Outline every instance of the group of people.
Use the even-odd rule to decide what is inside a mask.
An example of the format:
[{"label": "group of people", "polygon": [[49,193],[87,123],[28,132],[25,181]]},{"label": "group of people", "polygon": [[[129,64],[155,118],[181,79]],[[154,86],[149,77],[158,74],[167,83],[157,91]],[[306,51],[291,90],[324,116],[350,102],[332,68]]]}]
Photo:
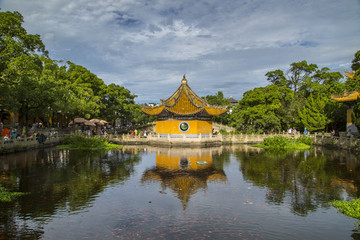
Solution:
[{"label": "group of people", "polygon": [[289,128],[288,133],[291,135],[296,135],[297,134],[297,130],[292,128]]},{"label": "group of people", "polygon": [[16,129],[10,129],[10,130],[6,127],[1,130],[1,138],[2,136],[4,140],[15,139],[21,138],[20,137],[20,135],[18,134]]},{"label": "group of people", "polygon": [[[296,135],[298,133],[296,129],[295,128],[293,129],[294,128],[289,128],[288,133],[288,134],[292,135]],[[306,137],[309,133],[306,127],[304,130],[304,134]]]},{"label": "group of people", "polygon": [[[139,133],[137,129],[135,129],[135,130],[131,132],[131,135],[134,139],[134,137],[139,135]],[[146,129],[143,133],[143,136],[146,137],[147,137],[148,133]],[[142,132],[140,132],[140,135],[142,135]]]}]

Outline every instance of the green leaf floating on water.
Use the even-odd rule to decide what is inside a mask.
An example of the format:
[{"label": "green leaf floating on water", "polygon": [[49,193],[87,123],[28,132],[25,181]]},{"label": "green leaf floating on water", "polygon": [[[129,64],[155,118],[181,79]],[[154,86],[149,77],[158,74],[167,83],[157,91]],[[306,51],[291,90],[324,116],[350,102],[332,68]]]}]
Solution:
[{"label": "green leaf floating on water", "polygon": [[341,200],[332,201],[330,204],[336,208],[341,212],[346,215],[360,220],[360,198],[356,199],[354,199],[354,200],[350,202],[348,201],[339,201]]},{"label": "green leaf floating on water", "polygon": [[16,192],[10,192],[4,187],[0,186],[0,202],[10,202],[14,200],[16,198],[25,194],[27,194],[28,193]]}]

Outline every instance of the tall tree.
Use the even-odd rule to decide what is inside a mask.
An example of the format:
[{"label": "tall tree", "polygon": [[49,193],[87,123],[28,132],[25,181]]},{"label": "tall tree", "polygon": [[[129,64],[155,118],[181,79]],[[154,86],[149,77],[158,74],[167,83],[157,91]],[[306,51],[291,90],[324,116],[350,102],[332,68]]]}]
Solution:
[{"label": "tall tree", "polygon": [[300,62],[295,62],[290,65],[290,68],[287,73],[289,85],[293,88],[295,94],[297,93],[298,89],[304,80],[305,80],[310,77],[311,74],[315,72],[317,68],[317,64],[308,64],[305,60]]},{"label": "tall tree", "polygon": [[283,71],[278,69],[279,70],[271,71],[265,74],[265,77],[266,75],[268,81],[275,85],[282,86],[288,86],[289,84],[287,80]]},{"label": "tall tree", "polygon": [[286,115],[285,106],[289,104],[293,97],[293,92],[288,87],[280,87],[276,85],[272,85],[265,87],[261,87],[245,92],[242,98],[234,108],[231,119],[232,120],[232,124],[238,131],[257,132],[261,132],[265,131],[268,132],[274,130],[281,130],[285,122]]},{"label": "tall tree", "polygon": [[358,50],[354,55],[354,59],[352,60],[352,64],[351,66],[352,70],[356,72],[357,71],[360,69],[360,50]]},{"label": "tall tree", "polygon": [[307,97],[307,99],[304,106],[303,106],[302,110],[298,109],[298,114],[301,122],[304,128],[306,128],[310,131],[314,131],[321,130],[325,129],[326,123],[327,125],[330,121],[327,117],[325,113],[325,109],[326,101],[324,98],[319,95],[315,98],[314,99],[311,93],[308,99]]},{"label": "tall tree", "polygon": [[7,69],[3,72],[3,76],[6,80],[6,85],[3,85],[4,89],[2,101],[4,105],[4,107],[12,112],[19,113],[20,119],[20,124],[26,127],[29,120],[36,117],[46,116],[50,107],[54,101],[54,94],[56,87],[54,79],[45,72],[43,64],[46,59],[35,54],[25,54],[13,59],[12,62],[8,64]]},{"label": "tall tree", "polygon": [[352,65],[351,67],[354,72],[353,72],[347,76],[347,79],[345,83],[345,87],[348,92],[350,92],[355,91],[360,89],[360,50],[355,53],[354,58],[352,61]]},{"label": "tall tree", "polygon": [[45,50],[45,46],[41,40],[39,35],[28,34],[26,30],[22,27],[23,21],[24,23],[23,16],[18,12],[0,12],[0,78],[10,61],[15,58],[20,56],[24,54],[35,53],[34,52],[48,54]]},{"label": "tall tree", "polygon": [[[207,95],[205,98],[208,104],[215,106],[228,106],[230,103],[230,99],[224,97],[224,95],[222,91],[218,91],[216,95]],[[217,116],[214,117],[214,122],[220,123],[223,124],[228,124],[230,119],[229,120],[230,115],[228,113],[224,113],[223,115]]]},{"label": "tall tree", "polygon": [[123,122],[131,121],[130,116],[131,118],[131,109],[127,106],[134,103],[134,98],[137,96],[132,94],[129,90],[121,86],[115,84],[111,84],[104,88],[101,94],[101,98],[102,106],[100,110],[100,116],[110,121],[114,121],[119,120]]}]

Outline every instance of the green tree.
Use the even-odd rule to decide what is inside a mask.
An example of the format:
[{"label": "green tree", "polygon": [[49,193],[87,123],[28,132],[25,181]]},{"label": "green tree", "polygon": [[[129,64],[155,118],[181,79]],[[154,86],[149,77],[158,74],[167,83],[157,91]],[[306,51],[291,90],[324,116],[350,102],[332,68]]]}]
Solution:
[{"label": "green tree", "polygon": [[132,116],[131,109],[127,105],[134,104],[134,100],[136,96],[132,94],[129,90],[121,86],[115,84],[111,84],[105,87],[101,93],[101,98],[102,106],[100,112],[101,117],[113,122],[119,120],[124,123],[124,122],[131,121],[130,117]]},{"label": "green tree", "polygon": [[50,77],[46,73],[44,66],[44,62],[48,59],[34,54],[25,54],[12,60],[12,62],[8,64],[7,68],[4,72],[3,76],[7,80],[7,84],[3,86],[5,89],[2,100],[4,107],[12,112],[19,113],[20,119],[20,125],[26,127],[30,119],[42,116],[48,116],[50,107],[54,101],[54,94],[56,91],[56,86],[55,79]]},{"label": "green tree", "polygon": [[231,119],[231,123],[238,131],[255,132],[261,132],[265,131],[268,132],[274,130],[281,130],[283,127],[286,113],[284,108],[291,100],[293,96],[293,92],[288,87],[280,87],[276,85],[271,85],[266,87],[261,87],[245,92],[242,98],[234,108]]},{"label": "green tree", "polygon": [[296,94],[303,81],[310,77],[311,74],[315,72],[317,68],[317,64],[308,64],[305,60],[300,62],[295,62],[290,65],[290,68],[287,73],[289,86],[293,88],[295,94]]},{"label": "green tree", "polygon": [[15,58],[20,56],[24,54],[35,53],[34,52],[48,54],[45,50],[45,46],[41,40],[39,35],[28,34],[26,30],[22,26],[23,22],[23,16],[18,12],[0,12],[0,78],[9,63]]},{"label": "green tree", "polygon": [[205,98],[208,104],[215,106],[226,106],[230,104],[230,100],[229,99],[224,97],[224,95],[222,91],[218,91],[216,95],[207,95]]},{"label": "green tree", "polygon": [[351,117],[353,124],[358,128],[356,129],[360,129],[360,99],[358,98],[354,105],[353,110]]},{"label": "green tree", "polygon": [[[229,106],[230,102],[230,99],[224,97],[224,95],[222,91],[217,91],[219,92],[215,95],[207,95],[205,98],[208,104],[215,106]],[[214,122],[220,123],[225,125],[229,124],[230,118],[230,114],[226,113],[223,114],[218,116],[215,116],[214,118]]]},{"label": "green tree", "polygon": [[345,89],[349,92],[351,92],[356,91],[360,89],[360,50],[355,53],[354,58],[352,61],[352,65],[351,67],[354,72],[354,74],[353,75],[348,77],[345,83]]},{"label": "green tree", "polygon": [[298,114],[301,122],[303,126],[307,128],[310,131],[314,131],[321,130],[325,129],[326,124],[330,122],[326,115],[325,116],[325,111],[324,109],[326,104],[326,100],[322,97],[319,95],[314,99],[311,93],[309,97],[306,101],[301,111],[299,107],[298,112]]},{"label": "green tree", "polygon": [[268,81],[275,85],[282,86],[288,86],[289,84],[287,80],[283,71],[278,69],[279,70],[271,71],[265,74],[265,77],[266,75]]},{"label": "green tree", "polygon": [[92,73],[87,69],[79,65],[69,62],[67,62],[68,66],[60,81],[61,88],[61,92],[63,95],[57,106],[69,121],[76,117],[82,117],[89,118],[96,117],[100,114],[101,100],[100,96],[94,93],[100,94],[100,91],[106,86],[101,79],[99,79],[96,75]]},{"label": "green tree", "polygon": [[357,71],[360,69],[360,50],[358,51],[354,54],[354,59],[352,61],[352,67],[351,65],[352,70],[356,72]]}]

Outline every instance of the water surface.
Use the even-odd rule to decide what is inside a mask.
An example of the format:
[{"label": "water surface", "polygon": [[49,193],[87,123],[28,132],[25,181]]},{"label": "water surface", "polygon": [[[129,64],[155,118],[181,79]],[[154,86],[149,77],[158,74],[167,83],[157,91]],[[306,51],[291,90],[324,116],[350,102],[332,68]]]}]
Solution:
[{"label": "water surface", "polygon": [[244,145],[230,147],[204,148],[186,148],[126,147],[118,151],[100,152],[59,150],[53,148],[0,156],[0,184],[14,191],[28,192],[11,203],[0,203],[0,239],[360,239],[360,234],[355,224],[357,220],[343,215],[330,206],[328,202],[336,199],[349,200],[359,196],[359,161],[357,155],[346,151],[337,151],[318,148],[305,151],[270,153]]}]

